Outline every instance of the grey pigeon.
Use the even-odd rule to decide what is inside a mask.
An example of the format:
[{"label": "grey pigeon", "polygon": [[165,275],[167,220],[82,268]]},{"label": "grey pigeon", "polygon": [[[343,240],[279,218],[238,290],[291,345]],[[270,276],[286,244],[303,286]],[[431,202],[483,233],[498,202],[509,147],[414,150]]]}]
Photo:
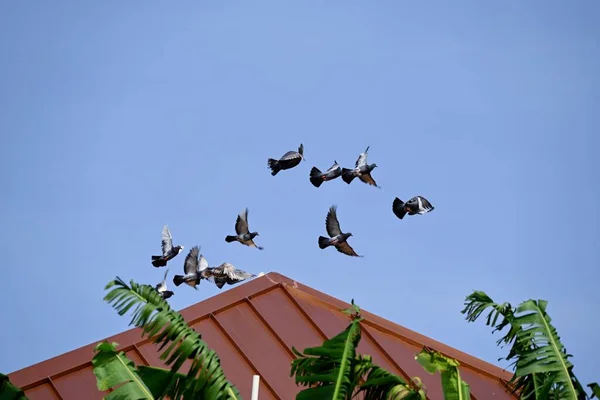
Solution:
[{"label": "grey pigeon", "polygon": [[268,159],[268,165],[271,170],[271,175],[274,176],[280,171],[290,169],[298,165],[304,158],[303,153],[304,149],[303,144],[300,144],[298,151],[288,151],[278,160],[271,158]]},{"label": "grey pigeon", "polygon": [[220,290],[225,284],[232,285],[257,276],[256,274],[252,274],[247,272],[240,269],[235,268],[231,263],[226,262],[217,267],[207,269],[205,275],[207,280],[211,282],[215,283]]},{"label": "grey pigeon", "polygon": [[183,282],[197,290],[197,286],[203,277],[203,275],[208,267],[208,263],[204,256],[199,253],[199,246],[193,246],[186,257],[184,264],[184,275],[174,275],[173,280],[175,286],[180,286]]},{"label": "grey pigeon", "polygon": [[251,247],[255,247],[260,250],[263,250],[263,247],[257,246],[253,240],[254,237],[259,235],[258,232],[249,232],[248,221],[248,208],[245,208],[237,217],[235,226],[235,230],[237,235],[227,235],[224,240],[229,243],[237,241],[247,246]]},{"label": "grey pigeon", "polygon": [[166,266],[168,261],[172,259],[180,253],[184,248],[182,245],[173,246],[172,236],[167,225],[164,225],[162,232],[161,244],[162,248],[162,255],[158,256],[154,255],[151,257],[153,267],[159,267]]},{"label": "grey pigeon", "polygon": [[319,236],[318,243],[320,248],[324,249],[330,246],[335,246],[337,251],[350,256],[358,257],[362,257],[364,256],[359,256],[347,242],[348,237],[353,236],[352,232],[344,233],[341,230],[337,215],[337,205],[332,205],[329,210],[326,219],[326,229],[330,238]]},{"label": "grey pigeon", "polygon": [[364,152],[360,154],[355,164],[355,168],[351,169],[345,168],[342,169],[342,178],[348,185],[352,182],[354,178],[358,177],[361,181],[365,183],[379,188],[375,181],[371,175],[372,170],[377,167],[376,163],[371,164],[367,164],[367,153],[370,146],[368,146]]},{"label": "grey pigeon", "polygon": [[167,290],[166,280],[169,270],[170,269],[166,269],[164,277],[163,280],[155,286],[156,291],[160,294],[162,298],[166,300],[167,299],[174,295],[174,291]]},{"label": "grey pigeon", "polygon": [[397,197],[393,200],[392,209],[393,213],[400,219],[403,219],[406,214],[411,215],[417,214],[421,215],[425,214],[434,210],[434,208],[428,200],[422,196],[415,196],[409,200],[405,203]]},{"label": "grey pigeon", "polygon": [[313,166],[310,172],[310,181],[316,188],[320,187],[323,182],[335,179],[342,175],[342,169],[334,159],[334,164],[326,171],[324,173],[317,168]]}]

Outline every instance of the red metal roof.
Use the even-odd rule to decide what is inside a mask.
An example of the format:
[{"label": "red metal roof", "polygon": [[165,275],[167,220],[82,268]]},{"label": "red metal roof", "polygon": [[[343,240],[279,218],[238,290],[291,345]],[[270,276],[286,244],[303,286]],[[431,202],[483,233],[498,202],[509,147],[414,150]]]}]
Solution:
[{"label": "red metal roof", "polygon": [[[292,400],[301,388],[296,386],[290,374],[290,364],[293,358],[292,345],[298,349],[320,345],[324,340],[341,332],[349,324],[349,318],[339,311],[351,305],[276,273],[269,274],[244,283],[213,297],[182,310],[182,315],[202,336],[209,346],[217,352],[227,377],[238,389],[243,398],[250,398],[252,375],[261,375],[259,400],[277,399]],[[363,317],[361,341],[357,351],[372,356],[375,363],[407,379],[418,375],[426,386],[428,399],[443,399],[439,375],[429,375],[413,358],[425,345],[459,361],[461,376],[471,386],[472,399],[514,399],[503,389],[503,382],[511,378],[511,374],[493,365],[365,311],[360,310]],[[94,343],[9,374],[11,383],[23,389],[30,400],[62,399],[66,400],[101,399],[91,367]],[[135,328],[108,338],[108,342],[116,342],[136,364],[163,366],[154,345],[141,337],[141,330]]]}]

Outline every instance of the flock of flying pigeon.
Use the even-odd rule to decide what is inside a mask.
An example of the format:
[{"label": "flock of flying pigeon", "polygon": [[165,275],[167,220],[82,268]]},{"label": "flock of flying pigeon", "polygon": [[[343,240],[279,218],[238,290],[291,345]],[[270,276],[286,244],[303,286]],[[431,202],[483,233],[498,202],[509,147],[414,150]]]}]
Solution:
[{"label": "flock of flying pigeon", "polygon": [[[226,284],[232,285],[263,274],[252,274],[237,268],[227,262],[215,267],[209,267],[209,263],[201,253],[199,246],[194,246],[190,250],[184,261],[183,269],[184,275],[174,275],[173,282],[177,287],[184,283],[196,289],[202,279],[212,282],[220,289]],[[312,185],[318,188],[326,181],[331,181],[341,176],[345,183],[350,184],[356,178],[369,185],[380,188],[370,173],[377,167],[377,163],[367,164],[368,147],[359,156],[353,168],[342,168],[334,159],[334,164],[324,172],[313,166],[310,171],[309,179]],[[321,250],[331,246],[335,247],[338,252],[355,257],[364,257],[357,254],[347,241],[349,237],[353,236],[351,232],[342,232],[337,215],[337,206],[333,205],[329,208],[325,221],[326,230],[329,237],[319,236],[318,245]],[[405,202],[396,196],[392,203],[392,211],[396,217],[402,220],[407,215],[422,215],[434,210],[432,204],[422,196],[415,196]],[[237,216],[235,227],[236,235],[227,235],[224,240],[229,243],[238,242],[244,245],[262,250],[264,248],[255,244],[254,239],[259,233],[250,231],[248,223],[248,207]],[[172,236],[166,224],[162,232],[162,254],[151,257],[153,267],[164,267],[185,248],[180,245],[174,246]],[[269,157],[268,164],[273,177],[281,171],[296,167],[304,158],[304,147],[301,143],[297,151],[288,151],[278,160]],[[175,293],[167,289],[167,282],[168,268],[162,281],[154,287],[164,300],[169,298]]]}]

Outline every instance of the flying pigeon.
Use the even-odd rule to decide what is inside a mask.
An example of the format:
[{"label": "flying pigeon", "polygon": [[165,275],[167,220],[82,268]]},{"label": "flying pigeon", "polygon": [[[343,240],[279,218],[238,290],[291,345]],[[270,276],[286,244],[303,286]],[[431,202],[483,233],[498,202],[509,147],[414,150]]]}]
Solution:
[{"label": "flying pigeon", "polygon": [[256,277],[256,274],[252,274],[236,268],[232,264],[225,262],[219,266],[212,268],[208,268],[205,274],[207,280],[216,284],[216,285],[220,290],[225,284],[232,285],[241,282],[250,278]]},{"label": "flying pigeon", "polygon": [[280,171],[290,169],[296,166],[304,159],[303,152],[304,149],[303,144],[300,144],[298,151],[288,151],[278,160],[271,158],[268,159],[268,165],[271,170],[271,175],[274,176]]},{"label": "flying pigeon", "polygon": [[162,232],[162,238],[161,242],[162,248],[162,255],[158,256],[154,255],[151,257],[153,267],[159,267],[166,266],[168,261],[172,259],[180,253],[184,248],[183,246],[173,246],[172,236],[167,225],[164,225]]},{"label": "flying pigeon", "polygon": [[235,230],[237,235],[227,235],[224,240],[229,243],[237,241],[247,246],[251,247],[255,247],[259,249],[259,250],[263,250],[263,247],[257,246],[253,240],[254,237],[260,234],[257,232],[249,232],[248,221],[248,208],[245,208],[237,217],[235,226]]},{"label": "flying pigeon", "polygon": [[352,182],[354,178],[358,177],[361,181],[372,186],[379,187],[371,175],[372,170],[377,167],[376,163],[371,164],[367,164],[367,153],[370,146],[368,146],[364,152],[360,154],[355,164],[355,169],[342,168],[342,178],[348,185]]},{"label": "flying pigeon", "polygon": [[422,215],[434,210],[434,208],[430,202],[425,198],[421,196],[415,196],[409,200],[405,203],[397,197],[393,200],[392,209],[393,213],[400,219],[403,219],[406,214],[411,215],[417,214]]},{"label": "flying pigeon", "polygon": [[319,236],[318,243],[320,248],[324,249],[330,246],[334,246],[340,252],[347,255],[357,257],[362,257],[364,256],[359,256],[347,242],[347,240],[350,236],[354,236],[350,232],[346,233],[342,233],[337,216],[337,205],[332,205],[329,210],[326,219],[326,229],[330,238]]},{"label": "flying pigeon", "polygon": [[174,295],[174,291],[167,290],[166,279],[169,269],[167,269],[164,276],[163,281],[159,283],[155,286],[155,288],[161,296],[165,300],[169,298]]},{"label": "flying pigeon", "polygon": [[186,257],[184,264],[184,271],[185,275],[175,275],[173,278],[173,282],[176,286],[180,286],[183,282],[197,290],[197,285],[200,284],[201,279],[205,277],[205,273],[208,267],[208,263],[204,256],[199,253],[199,246],[193,246]]},{"label": "flying pigeon", "polygon": [[324,173],[317,168],[313,166],[310,172],[310,181],[316,188],[320,187],[323,182],[335,179],[342,175],[342,168],[338,165],[337,161],[334,161],[334,164]]}]

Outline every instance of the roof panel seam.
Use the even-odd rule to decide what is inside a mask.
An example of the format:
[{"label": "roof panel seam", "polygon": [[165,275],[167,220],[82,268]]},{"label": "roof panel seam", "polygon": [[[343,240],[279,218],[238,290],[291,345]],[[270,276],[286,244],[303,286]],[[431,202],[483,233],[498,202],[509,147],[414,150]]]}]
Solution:
[{"label": "roof panel seam", "polygon": [[310,324],[321,336],[325,340],[329,339],[322,329],[315,322],[310,316],[303,306],[296,300],[286,285],[282,285],[282,290],[292,302],[296,306],[300,312],[307,320]]},{"label": "roof panel seam", "polygon": [[60,393],[54,382],[51,377],[48,377],[48,382],[51,389],[57,396],[60,400],[64,400],[64,398]]},{"label": "roof panel seam", "polygon": [[215,315],[211,313],[209,317],[215,324],[220,331],[233,346],[244,359],[255,373],[264,378],[260,380],[269,390],[273,395],[279,399],[281,398],[274,389],[267,381],[258,369],[233,338],[226,330],[221,323],[220,323]]},{"label": "roof panel seam", "polygon": [[295,356],[291,349],[290,349],[279,335],[275,331],[272,326],[268,323],[249,298],[246,298],[247,304],[251,309],[258,317],[268,330],[291,357],[292,360],[295,359]]},{"label": "roof panel seam", "polygon": [[[383,347],[372,335],[367,329],[361,327],[361,331],[365,333],[371,340],[375,345],[384,355],[397,369],[401,374],[407,382],[412,382],[412,379],[400,366]],[[432,399],[426,395],[426,399],[430,400]]]}]

